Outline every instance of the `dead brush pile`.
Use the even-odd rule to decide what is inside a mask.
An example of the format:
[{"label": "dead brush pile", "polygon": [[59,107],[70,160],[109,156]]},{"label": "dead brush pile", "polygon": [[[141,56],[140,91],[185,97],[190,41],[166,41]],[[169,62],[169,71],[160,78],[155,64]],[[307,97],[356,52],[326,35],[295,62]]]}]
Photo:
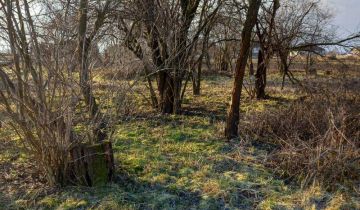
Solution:
[{"label": "dead brush pile", "polygon": [[275,145],[274,149],[270,154],[266,164],[277,170],[275,171],[286,177],[294,178],[301,183],[303,187],[313,183],[319,183],[330,189],[336,189],[340,186],[347,186],[358,192],[360,185],[360,96],[357,88],[350,90],[345,85],[341,87],[341,85],[331,90],[326,90],[322,88],[312,88],[307,97],[294,102],[288,107],[281,108],[276,110],[266,111],[265,113],[249,115],[241,127],[243,134],[253,136],[261,142]]}]

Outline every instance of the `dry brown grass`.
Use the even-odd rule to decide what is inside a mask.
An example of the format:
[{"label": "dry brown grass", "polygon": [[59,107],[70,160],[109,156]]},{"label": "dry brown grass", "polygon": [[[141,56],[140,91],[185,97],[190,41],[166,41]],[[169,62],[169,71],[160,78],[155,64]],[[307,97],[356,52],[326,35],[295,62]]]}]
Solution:
[{"label": "dry brown grass", "polygon": [[307,96],[293,102],[290,106],[275,110],[269,110],[260,114],[253,114],[247,117],[247,124],[241,125],[246,134],[257,137],[257,140],[274,145],[274,149],[266,160],[268,165],[284,176],[294,178],[301,182],[303,187],[315,182],[323,185],[329,189],[339,189],[339,186],[352,188],[355,192],[359,190],[360,170],[360,98],[358,86],[359,82],[349,81],[337,83],[331,80],[331,83],[321,85],[313,83],[308,84]]}]

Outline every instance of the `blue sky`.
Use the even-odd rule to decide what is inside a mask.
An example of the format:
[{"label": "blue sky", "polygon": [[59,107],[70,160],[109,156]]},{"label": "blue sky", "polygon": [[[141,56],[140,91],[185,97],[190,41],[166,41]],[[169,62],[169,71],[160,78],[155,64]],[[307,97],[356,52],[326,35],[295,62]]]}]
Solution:
[{"label": "blue sky", "polygon": [[352,33],[360,31],[360,0],[322,0],[334,13],[335,14],[334,21],[334,25],[338,26],[339,28],[339,33],[344,36],[345,36]]}]

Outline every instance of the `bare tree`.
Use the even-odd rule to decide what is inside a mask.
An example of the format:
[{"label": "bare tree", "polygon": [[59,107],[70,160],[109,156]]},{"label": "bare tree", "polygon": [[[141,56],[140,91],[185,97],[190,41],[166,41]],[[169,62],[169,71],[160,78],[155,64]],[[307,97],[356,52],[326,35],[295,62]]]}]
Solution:
[{"label": "bare tree", "polygon": [[[129,6],[134,12],[133,19],[125,18],[125,23],[132,22],[134,18],[136,23],[140,24],[139,28],[144,28],[145,33],[140,33],[140,36],[136,36],[128,37],[127,41],[131,41],[133,50],[138,57],[148,62],[150,59],[145,59],[141,52],[145,52],[144,48],[139,41],[144,34],[147,45],[151,52],[151,58],[153,65],[156,69],[152,74],[156,74],[158,94],[158,108],[163,113],[179,113],[181,108],[182,96],[186,87],[183,82],[193,71],[189,71],[191,54],[194,52],[194,47],[202,32],[216,13],[220,1],[214,1],[214,9],[205,16],[200,18],[197,10],[201,4],[207,4],[211,1],[206,0],[201,3],[201,0],[194,0],[188,1],[182,0],[178,0],[171,4],[167,1],[147,1],[139,0]],[[194,31],[192,29],[197,19],[202,19]],[[152,92],[153,102],[155,98]],[[123,21],[121,24],[126,27]],[[127,31],[131,32],[128,27]]]},{"label": "bare tree", "polygon": [[287,75],[291,82],[296,81],[289,69],[292,61],[289,54],[296,49],[299,49],[296,51],[301,51],[300,46],[304,46],[303,50],[308,51],[312,47],[306,49],[305,45],[312,43],[328,42],[334,39],[334,34],[329,27],[327,27],[329,21],[331,17],[330,13],[319,6],[320,2],[313,0],[303,0],[299,1],[287,1],[283,3],[284,5],[279,9],[278,14],[275,19],[274,36],[274,42],[273,46],[280,59],[281,71],[283,74],[283,80]]},{"label": "bare tree", "polygon": [[[204,30],[201,30],[202,25],[204,21],[209,12],[213,12],[209,10],[218,2],[203,1],[201,13],[199,19],[198,30],[202,31],[202,37],[197,40],[199,41],[195,43],[195,46],[193,52],[193,57],[198,56],[196,60],[194,61],[194,65],[190,65],[190,68],[194,70],[192,70],[193,93],[195,95],[200,95],[201,88],[202,72],[203,64],[205,56],[208,55],[209,45],[210,34],[213,29],[215,22],[215,21],[218,16],[214,14],[219,11],[220,7],[218,4],[217,7],[210,20],[205,20],[208,21],[208,22]],[[200,45],[200,52],[197,52],[197,49],[198,45]],[[201,46],[200,42],[201,40]]]},{"label": "bare tree", "polygon": [[225,133],[226,138],[230,140],[230,139],[238,137],[238,126],[240,114],[240,101],[245,70],[249,54],[251,41],[252,31],[256,23],[259,9],[261,4],[261,0],[253,0],[249,2],[249,7],[247,13],[246,18],[243,29],[241,39],[241,47],[240,51],[236,65],[235,72],[235,78],[233,86],[231,102],[226,122]]},{"label": "bare tree", "polygon": [[276,13],[280,6],[279,0],[274,0],[270,7],[271,9],[266,8],[266,6],[263,6],[263,14],[259,17],[256,25],[257,30],[257,34],[258,40],[260,47],[258,55],[258,61],[257,70],[255,76],[255,85],[256,95],[257,99],[262,99],[266,98],[265,87],[266,89],[267,70],[271,59],[273,55],[273,39],[274,41],[273,33],[275,25],[275,19]]}]

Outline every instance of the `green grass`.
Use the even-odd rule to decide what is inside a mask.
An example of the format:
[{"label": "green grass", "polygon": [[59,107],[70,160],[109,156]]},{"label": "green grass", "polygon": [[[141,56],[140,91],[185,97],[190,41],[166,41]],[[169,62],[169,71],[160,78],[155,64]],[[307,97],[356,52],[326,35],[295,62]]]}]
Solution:
[{"label": "green grass", "polygon": [[[287,184],[262,163],[268,153],[246,142],[241,144],[239,140],[228,143],[222,137],[225,116],[230,94],[231,79],[221,78],[208,78],[203,85],[203,92],[201,96],[193,97],[189,89],[186,98],[184,108],[186,114],[177,116],[169,115],[161,116],[147,110],[138,110],[138,113],[146,113],[145,118],[133,118],[120,122],[116,127],[113,142],[114,153],[117,171],[117,177],[115,182],[106,186],[93,188],[83,187],[70,187],[49,191],[44,194],[38,194],[34,191],[11,196],[0,193],[0,208],[38,209],[251,209],[255,208],[264,209],[319,209],[323,208],[338,209],[342,206],[347,209],[345,205],[352,207],[358,205],[354,198],[345,198],[342,193],[329,194],[316,187],[303,191],[296,184]],[[242,105],[242,113],[260,112],[266,109],[279,107],[296,98],[292,90],[281,92],[276,88],[271,87],[270,91],[275,98],[259,102],[244,98]],[[10,161],[6,154],[11,151],[6,150],[0,157],[1,164]],[[138,107],[145,107],[146,102],[137,96]]]}]

